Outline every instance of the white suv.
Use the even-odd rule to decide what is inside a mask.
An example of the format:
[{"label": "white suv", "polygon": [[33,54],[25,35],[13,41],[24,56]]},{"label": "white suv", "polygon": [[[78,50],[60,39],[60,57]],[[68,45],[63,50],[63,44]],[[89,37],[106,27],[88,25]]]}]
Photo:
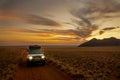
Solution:
[{"label": "white suv", "polygon": [[35,45],[31,45],[33,46],[29,46],[29,48],[27,56],[27,65],[33,64],[37,64],[35,63],[39,64],[39,63],[43,65],[45,65],[46,61],[45,55],[44,54],[41,50],[41,46]]}]

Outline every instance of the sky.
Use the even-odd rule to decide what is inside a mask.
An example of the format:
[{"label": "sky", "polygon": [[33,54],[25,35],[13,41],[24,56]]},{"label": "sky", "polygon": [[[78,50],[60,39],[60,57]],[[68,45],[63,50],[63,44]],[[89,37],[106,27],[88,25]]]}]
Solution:
[{"label": "sky", "polygon": [[78,45],[82,43],[90,40],[94,38],[101,39],[113,37],[120,39],[120,0],[0,0],[0,45],[23,45],[32,44],[51,45],[55,44],[59,45],[63,44],[68,45]]}]

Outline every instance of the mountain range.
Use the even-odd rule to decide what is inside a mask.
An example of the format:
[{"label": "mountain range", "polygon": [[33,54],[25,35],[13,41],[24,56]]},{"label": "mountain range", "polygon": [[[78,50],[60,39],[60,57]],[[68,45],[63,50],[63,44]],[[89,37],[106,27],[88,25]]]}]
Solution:
[{"label": "mountain range", "polygon": [[94,38],[89,41],[86,42],[78,46],[81,47],[93,47],[106,46],[120,46],[120,39],[119,39],[112,37],[110,38],[106,38],[101,40],[99,39]]}]

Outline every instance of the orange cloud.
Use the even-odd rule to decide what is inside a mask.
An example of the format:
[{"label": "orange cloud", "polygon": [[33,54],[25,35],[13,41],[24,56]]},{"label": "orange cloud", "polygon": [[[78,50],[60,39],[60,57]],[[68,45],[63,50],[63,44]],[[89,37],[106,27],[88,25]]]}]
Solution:
[{"label": "orange cloud", "polygon": [[14,11],[6,10],[2,10],[4,11],[0,10],[0,19],[3,20],[21,20],[21,19],[20,15],[13,12]]},{"label": "orange cloud", "polygon": [[29,43],[28,42],[34,43],[38,42],[36,43],[59,43],[57,44],[63,43],[67,43],[65,44],[70,43],[74,43],[80,41],[81,43],[80,39],[81,41],[81,37],[78,36],[70,31],[64,30],[43,30],[45,29],[37,31],[24,29],[14,28],[2,28],[1,30],[7,34],[1,34],[0,37],[0,42],[1,40],[4,41],[2,40],[21,42],[25,42]]}]

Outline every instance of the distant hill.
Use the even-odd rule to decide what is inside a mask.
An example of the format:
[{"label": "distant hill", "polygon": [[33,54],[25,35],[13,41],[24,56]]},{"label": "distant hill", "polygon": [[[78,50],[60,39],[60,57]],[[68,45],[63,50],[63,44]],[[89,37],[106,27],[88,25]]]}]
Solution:
[{"label": "distant hill", "polygon": [[91,40],[80,45],[78,46],[81,47],[93,47],[106,46],[120,46],[120,39],[117,39],[113,37],[109,38],[106,38],[102,40],[101,40],[94,38]]}]

